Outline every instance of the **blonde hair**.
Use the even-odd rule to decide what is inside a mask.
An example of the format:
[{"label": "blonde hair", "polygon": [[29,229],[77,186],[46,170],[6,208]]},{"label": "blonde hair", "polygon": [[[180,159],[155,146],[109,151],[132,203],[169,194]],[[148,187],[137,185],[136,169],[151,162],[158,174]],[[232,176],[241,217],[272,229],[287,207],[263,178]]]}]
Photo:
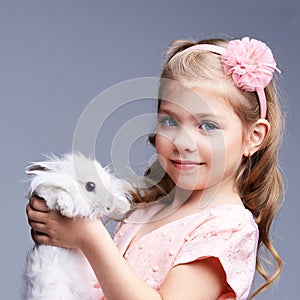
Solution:
[{"label": "blonde hair", "polygon": [[[274,79],[265,89],[267,104],[267,114],[266,118],[270,124],[270,130],[260,149],[250,157],[244,157],[236,176],[236,188],[246,208],[252,212],[259,229],[258,256],[257,254],[256,269],[265,280],[264,284],[251,295],[251,299],[265,289],[278,278],[282,270],[282,260],[272,244],[270,237],[270,226],[281,205],[284,188],[281,173],[278,167],[278,154],[283,128],[283,118]],[[245,92],[235,86],[231,78],[224,73],[220,55],[206,51],[192,51],[181,53],[184,49],[197,44],[213,44],[226,47],[228,41],[220,39],[211,39],[198,42],[187,40],[179,40],[174,42],[166,52],[167,60],[162,70],[161,79],[168,79],[175,80],[190,86],[203,86],[220,95],[230,104],[243,123],[246,129],[260,118],[260,109],[257,94],[253,92]],[[157,174],[161,174],[161,167],[157,161],[146,171],[145,176],[152,182],[158,182],[145,191],[142,197],[136,197],[136,202],[152,202],[168,194],[175,185],[166,173],[160,181]],[[263,264],[261,254],[264,247],[272,256],[275,262],[273,274],[269,272]],[[155,147],[155,134],[149,136],[149,140]],[[160,85],[160,93],[164,88],[163,84]],[[158,109],[160,104],[158,99]]]}]

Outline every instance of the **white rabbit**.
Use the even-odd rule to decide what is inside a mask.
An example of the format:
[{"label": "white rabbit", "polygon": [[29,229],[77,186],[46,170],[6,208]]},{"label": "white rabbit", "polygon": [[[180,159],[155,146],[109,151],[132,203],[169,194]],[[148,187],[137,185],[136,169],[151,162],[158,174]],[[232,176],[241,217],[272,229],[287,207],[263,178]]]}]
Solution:
[{"label": "white rabbit", "polygon": [[[44,161],[30,164],[26,169],[26,173],[31,175],[29,195],[35,194],[45,199],[49,209],[57,209],[65,216],[70,218],[77,217],[83,217],[94,219],[104,215],[116,219],[121,219],[131,208],[131,199],[128,187],[125,182],[115,176],[101,166],[97,161],[87,158],[80,153],[68,154],[60,158],[53,156]],[[75,249],[68,249],[51,246],[35,245],[28,255],[24,272],[24,283],[23,300],[95,300],[99,300],[99,289],[97,289],[97,280],[92,269],[86,259],[80,251]]]}]

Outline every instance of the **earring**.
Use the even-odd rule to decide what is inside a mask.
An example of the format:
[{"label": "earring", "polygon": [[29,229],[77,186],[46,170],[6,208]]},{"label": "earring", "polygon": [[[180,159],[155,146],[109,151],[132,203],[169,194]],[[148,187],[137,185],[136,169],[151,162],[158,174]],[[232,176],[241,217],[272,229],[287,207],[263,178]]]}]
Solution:
[{"label": "earring", "polygon": [[248,151],[247,155],[245,155],[243,156],[247,158],[250,159],[252,155],[250,151],[248,149]]}]

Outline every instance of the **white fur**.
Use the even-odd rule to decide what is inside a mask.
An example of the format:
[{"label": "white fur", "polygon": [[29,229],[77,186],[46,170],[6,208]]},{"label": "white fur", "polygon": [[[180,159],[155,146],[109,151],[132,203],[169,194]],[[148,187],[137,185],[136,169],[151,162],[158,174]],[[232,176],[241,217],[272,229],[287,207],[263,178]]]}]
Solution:
[{"label": "white fur", "polygon": [[[125,183],[111,174],[96,161],[87,158],[78,152],[74,155],[68,154],[60,158],[54,156],[45,161],[34,163],[28,166],[25,172],[31,176],[29,195],[36,194],[45,199],[49,208],[58,210],[68,218],[83,217],[94,219],[104,215],[114,218],[122,218],[130,209],[130,197]],[[92,269],[84,256],[77,250],[41,245],[35,245],[28,255],[24,272],[24,285],[23,300],[99,300],[99,291],[95,286],[97,280]],[[87,191],[86,182],[93,182],[95,186],[95,191]]]}]

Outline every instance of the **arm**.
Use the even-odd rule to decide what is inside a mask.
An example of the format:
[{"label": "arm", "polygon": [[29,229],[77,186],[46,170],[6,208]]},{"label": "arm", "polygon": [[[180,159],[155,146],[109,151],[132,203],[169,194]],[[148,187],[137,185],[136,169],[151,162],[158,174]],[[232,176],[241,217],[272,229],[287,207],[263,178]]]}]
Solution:
[{"label": "arm", "polygon": [[160,292],[164,299],[173,300],[180,300],[184,299],[195,300],[199,300],[218,299],[221,293],[225,291],[228,287],[225,273],[218,259],[213,257],[195,261],[190,263],[178,265],[172,268],[162,285]]},{"label": "arm", "polygon": [[48,210],[44,202],[36,198],[32,197],[27,208],[27,212],[30,224],[32,228],[32,236],[35,242],[39,243],[59,246],[63,247],[80,249],[89,261],[94,271],[104,293],[108,299],[137,300],[155,300],[200,299],[208,300],[217,298],[226,285],[225,275],[223,270],[217,259],[210,258],[205,260],[179,265],[173,268],[169,273],[159,292],[156,291],[150,287],[140,278],[136,274],[126,262],[121,255],[103,224],[99,221],[92,221],[81,219],[69,219],[62,216],[57,212]]}]

